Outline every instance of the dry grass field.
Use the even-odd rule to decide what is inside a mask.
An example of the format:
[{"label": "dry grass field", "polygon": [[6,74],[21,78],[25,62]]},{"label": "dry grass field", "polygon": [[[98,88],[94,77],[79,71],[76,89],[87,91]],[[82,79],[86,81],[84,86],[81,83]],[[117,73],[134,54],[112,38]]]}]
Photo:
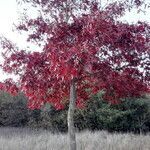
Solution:
[{"label": "dry grass field", "polygon": [[[53,134],[48,131],[44,130],[45,131],[42,130],[34,131],[30,129],[10,128],[0,128],[0,150],[68,150],[68,145],[67,141],[68,139],[66,134]],[[144,135],[124,134],[112,134],[105,131],[97,132],[93,133],[88,131],[85,131],[81,133],[77,133],[77,149],[80,150],[150,150],[150,134]]]}]

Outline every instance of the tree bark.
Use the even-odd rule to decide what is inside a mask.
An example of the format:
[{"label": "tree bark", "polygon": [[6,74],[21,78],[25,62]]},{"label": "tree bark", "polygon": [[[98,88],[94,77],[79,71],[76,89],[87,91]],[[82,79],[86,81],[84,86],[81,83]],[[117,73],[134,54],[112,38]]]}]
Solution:
[{"label": "tree bark", "polygon": [[71,82],[70,87],[70,100],[69,104],[68,117],[68,128],[69,140],[69,144],[70,150],[76,150],[76,137],[75,133],[74,120],[74,113],[75,109],[76,95],[75,82],[74,78]]}]

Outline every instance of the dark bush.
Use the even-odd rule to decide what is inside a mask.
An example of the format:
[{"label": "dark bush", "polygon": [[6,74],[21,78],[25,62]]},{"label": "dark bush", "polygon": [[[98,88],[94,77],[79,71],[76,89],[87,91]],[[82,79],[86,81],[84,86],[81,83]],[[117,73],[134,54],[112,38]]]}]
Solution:
[{"label": "dark bush", "polygon": [[0,100],[0,125],[3,126],[11,126],[16,127],[25,126],[28,120],[28,109],[26,107],[26,98],[21,94],[17,95],[19,96],[13,97],[6,93],[2,92],[1,91]]},{"label": "dark bush", "polygon": [[[149,100],[144,97],[139,99],[129,98],[123,99],[121,104],[116,105],[112,105],[102,99],[102,93],[98,93],[91,98],[87,103],[87,107],[83,109],[76,109],[74,118],[75,120],[75,126],[78,131],[87,129],[92,130],[107,130],[111,132],[117,131],[122,132],[132,132],[136,133],[143,132],[150,132],[150,104]],[[21,94],[15,97],[11,97],[8,93],[0,92],[0,126],[6,126],[25,127],[25,126],[33,128],[43,128],[51,130],[53,132],[67,132],[67,112],[68,108],[67,107],[63,110],[55,110],[50,104],[46,104],[41,110],[29,110],[27,107],[27,99]]]}]

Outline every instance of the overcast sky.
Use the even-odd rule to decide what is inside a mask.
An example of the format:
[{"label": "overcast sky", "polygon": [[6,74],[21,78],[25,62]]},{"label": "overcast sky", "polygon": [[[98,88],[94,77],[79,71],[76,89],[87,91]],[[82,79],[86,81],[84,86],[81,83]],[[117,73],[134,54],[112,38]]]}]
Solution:
[{"label": "overcast sky", "polygon": [[[4,35],[5,36],[11,40],[15,42],[17,42],[20,47],[25,47],[25,38],[19,35],[18,35],[17,31],[16,33],[12,31],[13,25],[17,20],[17,19],[19,16],[18,12],[19,8],[17,5],[16,0],[0,0],[0,35]],[[143,21],[148,21],[150,24],[150,9],[148,9],[146,14],[142,13],[138,14],[137,13],[136,11],[131,11],[133,12],[127,13],[127,15],[121,20],[126,20],[128,22],[133,23],[131,22],[136,23],[138,20]],[[0,71],[0,81],[1,81],[7,77],[7,75],[3,75],[5,74],[1,72],[3,71]]]}]

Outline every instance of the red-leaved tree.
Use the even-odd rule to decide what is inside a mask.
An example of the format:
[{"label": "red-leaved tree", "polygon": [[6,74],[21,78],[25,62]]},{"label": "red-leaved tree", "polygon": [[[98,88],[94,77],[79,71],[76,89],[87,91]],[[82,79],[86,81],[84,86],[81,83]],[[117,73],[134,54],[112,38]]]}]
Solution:
[{"label": "red-leaved tree", "polygon": [[63,109],[69,102],[68,119],[68,127],[70,143],[70,150],[76,150],[76,144],[73,117],[75,106],[83,108],[86,107],[86,102],[91,95],[92,94],[102,90],[104,91],[104,99],[113,104],[119,103],[121,98],[130,97],[138,97],[140,96],[149,90],[150,72],[150,25],[144,22],[139,22],[136,24],[131,24],[119,22],[117,19],[121,16],[128,10],[132,8],[138,8],[144,3],[140,0],[122,1],[121,2],[115,1],[113,3],[103,6],[100,1],[92,0],[29,0],[24,0],[25,2],[30,4],[40,11],[40,15],[34,19],[24,17],[16,29],[29,32],[27,41],[34,41],[43,45],[41,52],[28,52],[18,48],[8,40],[0,40],[3,47],[3,56],[5,61],[2,65],[3,70],[8,73],[13,73],[19,76],[18,81],[15,83],[12,79],[8,79],[3,83],[0,84],[0,88],[10,92],[15,95],[18,90],[24,92],[28,99],[28,106],[32,109],[38,108],[38,109],[46,103],[50,103],[57,109]]}]

